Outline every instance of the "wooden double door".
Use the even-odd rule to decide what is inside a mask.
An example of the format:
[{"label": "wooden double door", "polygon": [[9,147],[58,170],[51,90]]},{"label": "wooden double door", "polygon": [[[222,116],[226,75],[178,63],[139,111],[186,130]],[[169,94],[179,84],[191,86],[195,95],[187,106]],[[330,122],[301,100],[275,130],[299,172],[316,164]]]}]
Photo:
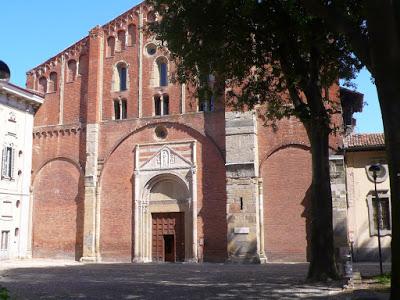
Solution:
[{"label": "wooden double door", "polygon": [[184,215],[183,211],[178,213],[152,213],[152,260],[155,262],[171,262],[184,261],[185,257],[185,243],[184,238],[185,234],[184,225]]}]

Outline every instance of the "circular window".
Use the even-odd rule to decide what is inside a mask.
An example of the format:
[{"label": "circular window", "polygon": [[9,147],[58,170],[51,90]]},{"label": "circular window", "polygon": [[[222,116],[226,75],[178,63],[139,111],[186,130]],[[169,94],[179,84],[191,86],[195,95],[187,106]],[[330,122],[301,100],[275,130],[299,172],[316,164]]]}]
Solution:
[{"label": "circular window", "polygon": [[376,175],[376,181],[377,183],[381,183],[385,181],[386,180],[388,176],[388,172],[387,165],[385,164],[370,164],[372,165],[368,165],[365,167],[368,179],[373,182],[374,180],[373,172],[374,168],[372,167],[377,166],[378,166],[375,171]]},{"label": "circular window", "polygon": [[157,128],[156,126],[155,133],[156,137],[160,139],[165,139],[167,137],[168,133],[167,129],[163,126],[158,126]]},{"label": "circular window", "polygon": [[153,55],[155,54],[157,50],[157,46],[155,44],[151,43],[152,44],[148,44],[146,48],[147,50],[148,55]]}]

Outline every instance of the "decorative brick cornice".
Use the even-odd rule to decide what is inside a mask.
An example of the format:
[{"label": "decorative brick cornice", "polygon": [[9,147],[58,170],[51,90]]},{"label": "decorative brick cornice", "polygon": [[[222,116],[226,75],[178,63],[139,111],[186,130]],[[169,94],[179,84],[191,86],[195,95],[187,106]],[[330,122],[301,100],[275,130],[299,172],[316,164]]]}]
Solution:
[{"label": "decorative brick cornice", "polygon": [[77,135],[85,131],[86,127],[79,125],[64,125],[60,126],[56,125],[56,126],[35,127],[33,131],[33,137],[34,139],[43,138],[50,138],[54,137],[63,136]]}]

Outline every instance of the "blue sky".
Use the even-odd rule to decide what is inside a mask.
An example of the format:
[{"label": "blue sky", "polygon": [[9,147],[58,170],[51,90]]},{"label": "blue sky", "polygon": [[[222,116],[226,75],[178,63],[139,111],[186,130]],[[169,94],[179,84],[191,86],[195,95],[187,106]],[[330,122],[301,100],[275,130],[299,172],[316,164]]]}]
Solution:
[{"label": "blue sky", "polygon": [[[115,1],[105,0],[75,0],[65,1],[43,0],[16,0],[12,1],[4,1],[1,5],[1,18],[0,35],[2,42],[0,48],[0,59],[8,64],[12,73],[11,82],[25,87],[25,72],[50,58],[88,34],[89,30],[97,25],[101,25],[106,23],[142,1],[132,0],[119,0]],[[379,105],[377,99],[376,88],[371,82],[369,73],[364,69],[355,81],[358,90],[365,95],[364,99],[366,104],[362,113],[356,114],[357,122],[356,132],[383,132]]]}]

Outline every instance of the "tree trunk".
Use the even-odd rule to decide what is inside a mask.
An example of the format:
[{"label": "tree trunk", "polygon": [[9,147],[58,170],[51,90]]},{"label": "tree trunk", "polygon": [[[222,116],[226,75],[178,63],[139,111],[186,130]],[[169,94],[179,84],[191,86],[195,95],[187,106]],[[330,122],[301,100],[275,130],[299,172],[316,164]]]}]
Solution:
[{"label": "tree trunk", "polygon": [[386,153],[389,166],[391,203],[392,219],[392,257],[391,255],[392,265],[391,294],[391,299],[400,299],[400,213],[400,85],[400,79],[394,81],[388,78],[381,79],[376,75],[376,81],[383,119],[385,135]]},{"label": "tree trunk", "polygon": [[307,126],[307,131],[311,145],[312,157],[312,174],[311,209],[311,259],[307,279],[314,281],[325,281],[329,279],[338,279],[338,275],[335,260],[333,237],[332,208],[332,199],[330,183],[329,158],[329,128],[324,124],[316,120]]}]

